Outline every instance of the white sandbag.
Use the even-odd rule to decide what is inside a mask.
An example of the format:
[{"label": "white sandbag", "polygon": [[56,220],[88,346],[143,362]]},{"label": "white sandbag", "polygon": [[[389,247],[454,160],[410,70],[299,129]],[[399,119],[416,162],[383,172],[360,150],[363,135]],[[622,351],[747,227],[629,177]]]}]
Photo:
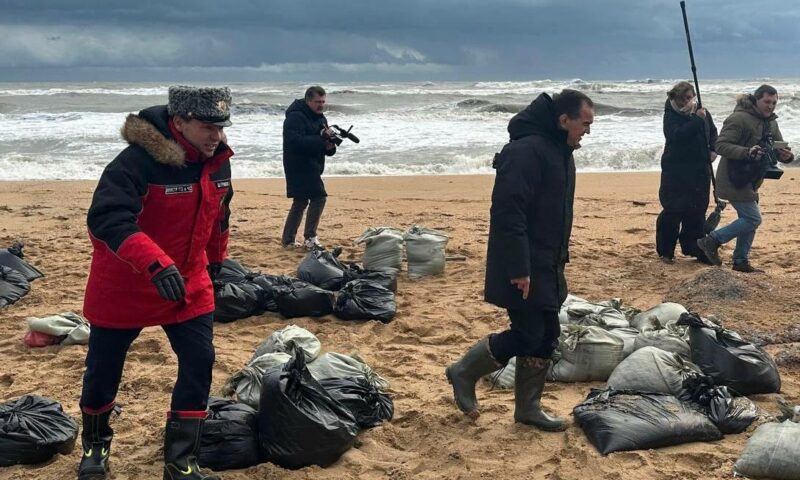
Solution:
[{"label": "white sandbag", "polygon": [[679,318],[681,314],[687,312],[686,308],[678,303],[666,302],[655,306],[634,316],[630,322],[631,326],[642,332],[650,330],[657,330],[666,328],[668,324],[674,324]]},{"label": "white sandbag", "polygon": [[315,335],[304,328],[294,325],[290,325],[274,333],[258,346],[250,361],[267,353],[281,352],[290,353],[292,345],[296,346],[303,351],[307,362],[311,362],[319,356],[321,349],[321,343]]},{"label": "white sandbag", "polygon": [[332,352],[327,352],[306,365],[312,376],[317,380],[321,380],[329,378],[347,378],[364,377],[379,390],[387,390],[390,386],[389,382],[380,376],[361,359],[357,354],[345,355]]},{"label": "white sandbag", "polygon": [[71,312],[65,312],[60,314],[43,317],[27,317],[28,326],[31,331],[39,332],[58,337],[66,336],[60,343],[62,345],[88,344],[90,331],[89,323],[81,316]]},{"label": "white sandbag", "polygon": [[781,423],[767,423],[757,428],[752,436],[748,441],[741,456],[735,464],[734,469],[736,474],[752,478],[766,478],[778,480],[800,480],[800,428],[800,424],[787,420]]},{"label": "white sandbag", "polygon": [[639,331],[632,327],[628,327],[624,328],[617,328],[613,329],[613,333],[617,335],[622,338],[624,342],[624,346],[623,351],[624,357],[628,357],[631,354],[636,350],[635,346],[635,342],[640,333]]},{"label": "white sandbag", "polygon": [[625,390],[673,395],[678,398],[683,398],[684,391],[683,382],[691,372],[702,373],[698,367],[679,355],[650,346],[635,351],[618,365],[608,379],[608,386],[616,390]]},{"label": "white sandbag", "polygon": [[401,269],[403,256],[403,232],[397,229],[386,227],[381,227],[377,228],[369,228],[354,242],[357,244],[363,244],[366,246],[362,261],[365,270],[380,271],[387,271],[395,274]]},{"label": "white sandbag", "polygon": [[556,381],[567,382],[605,381],[617,366],[624,359],[624,340],[620,336],[599,327],[588,327],[571,325],[562,328],[558,349],[553,356],[553,364],[548,373],[548,379]]},{"label": "white sandbag", "polygon": [[446,245],[450,238],[445,234],[438,231],[414,225],[409,230],[404,236],[407,251],[408,269],[409,278],[416,279],[426,276],[430,276],[442,274],[445,269]]},{"label": "white sandbag", "polygon": [[579,302],[582,303],[589,303],[584,299],[580,297],[570,294],[568,294],[566,299],[565,300],[562,305],[562,310],[564,309],[573,303]]},{"label": "white sandbag", "polygon": [[569,324],[601,327],[605,329],[623,328],[631,326],[630,325],[624,313],[614,306],[602,303],[598,304],[582,301],[572,301],[566,309]]},{"label": "white sandbag", "polygon": [[226,397],[234,397],[238,402],[243,403],[257,410],[259,409],[262,380],[264,373],[272,368],[281,367],[292,358],[289,354],[282,352],[276,352],[272,353],[266,353],[253,359],[241,370],[230,377],[223,386],[221,390],[221,394]]},{"label": "white sandbag", "polygon": [[647,347],[655,347],[665,351],[675,353],[683,356],[688,359],[691,357],[691,350],[689,344],[682,335],[681,328],[671,323],[668,328],[656,330],[646,330],[642,332],[635,338],[634,349],[637,350]]}]

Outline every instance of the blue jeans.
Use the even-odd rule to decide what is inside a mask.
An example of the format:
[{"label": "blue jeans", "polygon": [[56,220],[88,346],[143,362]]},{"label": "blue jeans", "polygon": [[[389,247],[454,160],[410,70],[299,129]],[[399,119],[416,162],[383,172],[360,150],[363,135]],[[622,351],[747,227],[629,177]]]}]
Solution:
[{"label": "blue jeans", "polygon": [[747,262],[749,253],[752,246],[756,231],[762,221],[760,210],[757,202],[752,201],[750,202],[731,202],[731,204],[737,212],[738,217],[735,221],[724,227],[716,230],[710,234],[719,243],[724,244],[736,238],[736,245],[733,255],[733,263],[736,264]]}]

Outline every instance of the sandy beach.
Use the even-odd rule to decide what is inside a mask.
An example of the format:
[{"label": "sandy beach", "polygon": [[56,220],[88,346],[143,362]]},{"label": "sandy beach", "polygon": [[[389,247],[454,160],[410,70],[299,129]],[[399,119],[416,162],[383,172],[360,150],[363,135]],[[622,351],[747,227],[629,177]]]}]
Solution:
[{"label": "sandy beach", "polygon": [[[443,369],[479,338],[506,325],[506,313],[481,301],[492,176],[332,177],[326,180],[330,196],[319,234],[326,246],[343,245],[345,259],[360,260],[362,250],[352,243],[367,227],[424,225],[450,234],[449,254],[466,256],[466,261],[448,263],[445,275],[413,282],[402,272],[399,278],[397,318],[391,323],[341,321],[332,317],[285,320],[271,313],[215,327],[216,360],[212,394],[249,359],[257,345],[272,332],[293,322],[318,335],[325,351],[356,352],[391,383],[396,415],[391,423],[361,433],[358,444],[333,466],[290,471],[268,464],[222,474],[226,480],[263,479],[520,479],[688,479],[731,478],[734,463],[753,430],[715,442],[600,456],[574,423],[565,433],[545,433],[513,423],[513,392],[494,390],[481,381],[478,391],[484,414],[475,422],[457,412]],[[762,343],[779,363],[785,399],[800,404],[800,300],[797,286],[800,279],[800,170],[788,170],[781,181],[767,181],[760,198],[764,221],[757,234],[751,261],[767,273],[743,274],[730,270],[731,243],[722,250],[725,266],[714,269],[679,255],[675,265],[662,265],[654,251],[655,219],[659,212],[658,173],[578,174],[571,256],[567,272],[571,292],[593,301],[619,297],[628,305],[644,309],[666,300],[678,302],[704,315],[714,315],[747,338]],[[57,400],[77,419],[85,346],[29,348],[22,343],[26,317],[80,310],[92,250],[84,222],[95,183],[90,181],[0,182],[0,248],[24,239],[26,258],[46,274],[21,301],[0,311],[0,402],[34,392]],[[164,421],[177,364],[163,331],[153,327],[143,333],[130,350],[118,400],[125,410],[113,423],[112,479],[119,480],[161,478]],[[304,252],[281,250],[278,237],[289,205],[282,179],[234,181],[229,255],[254,269],[273,274],[293,274]],[[1,468],[0,479],[41,480],[74,478],[79,458],[79,447],[69,456],[58,456],[47,465]],[[549,384],[543,401],[548,409],[566,416],[599,383]],[[778,413],[772,394],[751,397],[770,414]],[[730,207],[723,215],[724,224],[736,217]]]}]

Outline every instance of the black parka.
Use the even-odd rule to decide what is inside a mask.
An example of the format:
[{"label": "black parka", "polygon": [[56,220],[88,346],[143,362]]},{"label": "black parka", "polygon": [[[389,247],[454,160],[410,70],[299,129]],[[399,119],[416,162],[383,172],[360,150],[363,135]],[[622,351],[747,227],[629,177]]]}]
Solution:
[{"label": "black parka", "polygon": [[283,127],[283,164],[287,187],[287,198],[313,198],[327,196],[321,176],[324,170],[326,156],[332,156],[335,152],[335,148],[326,151],[326,143],[320,134],[321,130],[327,126],[327,121],[324,115],[315,113],[306,103],[304,99],[297,99],[286,109]]},{"label": "black parka", "polygon": [[[558,310],[566,297],[567,289],[564,267],[569,260],[568,247],[572,224],[575,183],[575,166],[571,148],[566,144],[567,132],[558,128],[552,107],[552,99],[546,94],[541,94],[534,102],[511,119],[508,128],[511,140],[498,155],[495,165],[497,171],[492,196],[485,283],[485,301],[504,308],[527,310],[539,309]],[[511,279],[530,276],[531,284],[528,300],[523,300],[521,291],[511,283]]]},{"label": "black parka", "polygon": [[663,121],[663,128],[665,139],[665,145],[661,160],[662,170],[659,197],[662,207],[667,211],[683,211],[694,210],[705,211],[708,207],[711,176],[709,157],[717,138],[717,130],[710,113],[707,112],[706,120],[694,114],[689,115],[676,111],[667,99],[665,106]]}]

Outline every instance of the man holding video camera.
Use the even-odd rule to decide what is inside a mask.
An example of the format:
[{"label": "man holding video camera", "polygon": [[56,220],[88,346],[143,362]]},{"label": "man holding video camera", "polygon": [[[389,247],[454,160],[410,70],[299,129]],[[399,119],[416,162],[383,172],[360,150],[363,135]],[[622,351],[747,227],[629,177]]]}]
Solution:
[{"label": "man holding video camera", "polygon": [[304,99],[297,99],[286,110],[283,128],[283,163],[287,187],[287,197],[292,198],[293,202],[286,219],[281,240],[283,248],[291,248],[301,246],[295,239],[304,211],[308,208],[305,225],[303,247],[309,250],[322,247],[317,235],[317,230],[326,201],[327,194],[321,177],[325,166],[325,157],[336,154],[336,133],[329,127],[323,112],[326,101],[326,92],[321,86],[312,86],[306,90]]},{"label": "man holding video camera", "polygon": [[778,99],[777,89],[769,85],[760,85],[752,95],[743,95],[737,98],[737,104],[732,114],[725,120],[715,146],[717,151],[722,157],[716,176],[718,196],[731,202],[738,215],[738,219],[726,226],[718,229],[698,240],[698,245],[712,263],[718,266],[722,264],[718,251],[720,246],[736,238],[736,245],[733,255],[733,270],[749,273],[762,271],[750,265],[748,258],[756,232],[762,220],[758,204],[759,200],[758,190],[765,178],[779,178],[782,171],[775,166],[776,161],[788,163],[794,160],[794,155],[783,139],[777,123],[777,116],[774,112]]}]

